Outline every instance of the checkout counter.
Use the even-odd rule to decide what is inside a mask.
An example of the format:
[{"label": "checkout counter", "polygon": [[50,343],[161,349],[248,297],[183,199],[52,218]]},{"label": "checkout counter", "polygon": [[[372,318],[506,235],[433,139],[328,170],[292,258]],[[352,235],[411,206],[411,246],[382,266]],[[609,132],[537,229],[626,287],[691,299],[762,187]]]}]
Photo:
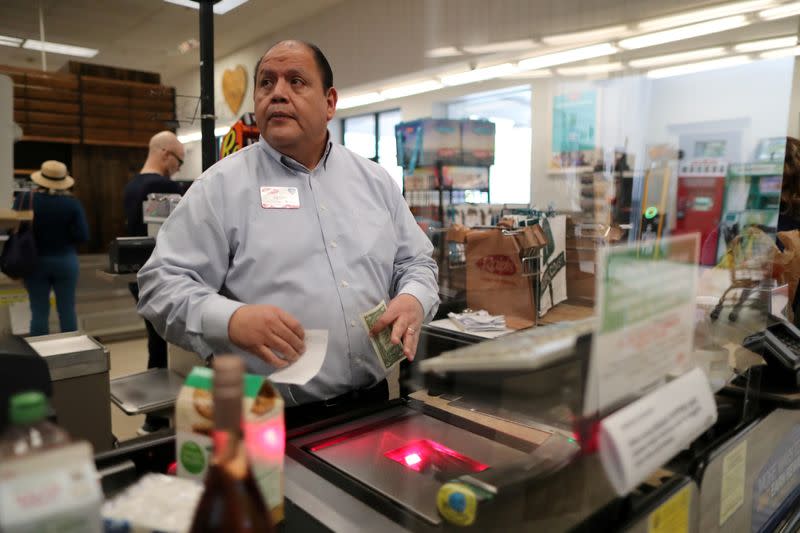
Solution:
[{"label": "checkout counter", "polygon": [[[608,481],[597,453],[590,452],[575,430],[574,414],[583,392],[594,321],[590,319],[536,328],[482,343],[455,332],[448,352],[419,362],[415,391],[405,397],[287,432],[284,472],[285,531],[509,531],[735,531],[795,531],[800,521],[800,410],[785,394],[779,402],[757,367],[717,394],[718,421],[690,446],[625,497],[618,497]],[[127,442],[124,447],[95,456],[109,498],[146,472],[165,471],[175,457],[174,436],[168,431]],[[493,371],[468,372],[490,360]],[[434,329],[438,344],[446,343],[447,334]],[[524,349],[530,353],[522,365],[517,354]]]}]

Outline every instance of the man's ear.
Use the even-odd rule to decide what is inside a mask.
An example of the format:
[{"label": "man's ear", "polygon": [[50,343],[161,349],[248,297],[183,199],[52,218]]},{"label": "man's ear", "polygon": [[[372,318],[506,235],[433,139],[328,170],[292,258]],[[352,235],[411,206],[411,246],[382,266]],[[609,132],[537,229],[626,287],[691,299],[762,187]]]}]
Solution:
[{"label": "man's ear", "polygon": [[327,120],[330,121],[333,117],[335,113],[338,100],[338,94],[335,88],[331,87],[328,91],[326,98],[327,100]]}]

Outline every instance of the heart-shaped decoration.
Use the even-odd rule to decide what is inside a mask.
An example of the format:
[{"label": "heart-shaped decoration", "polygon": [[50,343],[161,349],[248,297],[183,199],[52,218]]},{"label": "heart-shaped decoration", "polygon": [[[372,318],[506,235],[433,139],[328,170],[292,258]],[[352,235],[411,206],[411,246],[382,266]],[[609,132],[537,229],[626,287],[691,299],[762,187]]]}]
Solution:
[{"label": "heart-shaped decoration", "polygon": [[232,69],[227,69],[223,72],[222,81],[222,87],[223,95],[228,106],[234,115],[238,113],[244,98],[245,91],[247,86],[247,78],[246,67],[239,65]]}]

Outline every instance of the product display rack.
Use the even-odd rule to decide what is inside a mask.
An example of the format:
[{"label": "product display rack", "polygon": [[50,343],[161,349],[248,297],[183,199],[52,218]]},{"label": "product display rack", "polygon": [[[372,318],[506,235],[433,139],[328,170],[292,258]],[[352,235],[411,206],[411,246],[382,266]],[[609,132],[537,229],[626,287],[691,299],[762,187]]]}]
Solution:
[{"label": "product display rack", "polygon": [[[408,187],[408,180],[412,175],[404,173],[403,180],[403,193],[412,211],[415,216],[425,216],[441,223],[442,227],[446,227],[445,205],[451,206],[466,203],[466,200],[459,201],[453,197],[455,192],[475,191],[481,193],[486,193],[486,199],[484,203],[490,203],[489,179],[490,165],[467,165],[446,164],[439,160],[432,166],[421,166],[416,169],[431,169],[433,173],[433,181],[432,186],[418,187]],[[453,184],[445,185],[445,167],[450,168],[464,168],[485,169],[486,175],[485,186],[479,187],[460,187]],[[437,203],[433,205],[436,213],[431,213],[419,205],[415,205],[413,199],[414,193],[436,193]],[[447,202],[444,201],[447,192]]]}]

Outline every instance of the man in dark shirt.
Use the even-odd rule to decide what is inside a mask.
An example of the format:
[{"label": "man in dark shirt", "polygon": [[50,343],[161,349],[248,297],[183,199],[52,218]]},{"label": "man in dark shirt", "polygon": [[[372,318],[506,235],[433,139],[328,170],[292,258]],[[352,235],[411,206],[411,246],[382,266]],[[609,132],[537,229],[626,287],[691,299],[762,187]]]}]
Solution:
[{"label": "man in dark shirt", "polygon": [[[124,189],[124,206],[128,236],[147,236],[147,226],[144,222],[142,204],[150,193],[181,193],[180,185],[170,179],[182,166],[185,153],[183,145],[171,131],[162,131],[150,139],[148,156],[140,173],[134,176]],[[167,344],[157,333],[150,322],[145,320],[148,337],[148,368],[167,368]],[[144,424],[139,430],[139,434],[147,434],[167,426],[169,422],[164,418],[148,415]],[[136,282],[129,284],[130,290],[138,304],[139,296],[139,288]]]}]

